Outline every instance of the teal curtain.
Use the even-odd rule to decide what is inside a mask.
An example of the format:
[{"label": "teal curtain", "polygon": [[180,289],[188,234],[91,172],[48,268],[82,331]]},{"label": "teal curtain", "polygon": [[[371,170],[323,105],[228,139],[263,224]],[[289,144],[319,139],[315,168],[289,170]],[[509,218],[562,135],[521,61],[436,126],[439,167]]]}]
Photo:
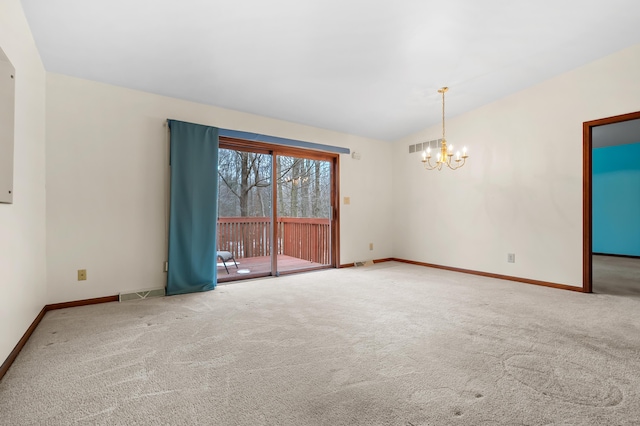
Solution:
[{"label": "teal curtain", "polygon": [[219,132],[217,128],[173,120],[168,120],[170,131],[170,142],[171,190],[170,205],[167,295],[172,295],[211,290],[215,288],[217,279],[216,238],[218,185],[217,179]]}]

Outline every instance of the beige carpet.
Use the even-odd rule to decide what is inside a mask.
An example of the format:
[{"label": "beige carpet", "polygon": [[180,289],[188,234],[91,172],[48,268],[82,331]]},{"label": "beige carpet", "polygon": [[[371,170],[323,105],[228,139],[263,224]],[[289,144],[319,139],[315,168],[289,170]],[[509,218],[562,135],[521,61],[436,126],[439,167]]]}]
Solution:
[{"label": "beige carpet", "polygon": [[49,312],[0,385],[0,423],[4,425],[56,424],[275,425],[632,425],[640,424],[640,299],[603,295],[591,295],[484,278],[392,262],[369,267],[334,270],[220,286],[208,293],[90,306]]}]

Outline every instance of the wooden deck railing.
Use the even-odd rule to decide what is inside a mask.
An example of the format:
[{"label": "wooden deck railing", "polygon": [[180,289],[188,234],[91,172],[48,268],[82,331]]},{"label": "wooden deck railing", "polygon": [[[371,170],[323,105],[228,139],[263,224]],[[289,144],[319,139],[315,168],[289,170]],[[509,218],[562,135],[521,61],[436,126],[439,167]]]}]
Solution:
[{"label": "wooden deck railing", "polygon": [[264,217],[220,217],[217,223],[217,250],[222,251],[228,251],[232,253],[236,259],[247,257],[253,257],[270,256],[270,218]]},{"label": "wooden deck railing", "polygon": [[[279,217],[277,221],[277,254],[282,254],[322,264],[330,264],[330,224],[329,219],[315,218],[299,218]],[[217,250],[232,252],[235,258],[270,256],[270,218],[264,217],[220,217],[217,223]]]}]

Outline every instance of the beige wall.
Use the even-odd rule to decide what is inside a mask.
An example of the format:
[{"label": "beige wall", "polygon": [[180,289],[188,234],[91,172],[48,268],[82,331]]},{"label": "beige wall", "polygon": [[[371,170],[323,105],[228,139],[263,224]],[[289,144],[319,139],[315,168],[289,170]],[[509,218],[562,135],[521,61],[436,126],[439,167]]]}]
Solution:
[{"label": "beige wall", "polygon": [[[417,261],[576,286],[582,286],[582,122],[640,110],[640,44],[463,115],[447,118],[447,142],[470,149],[469,162],[460,171],[423,171],[419,154],[408,154],[408,145],[441,137],[441,126],[437,125],[394,143],[394,256]],[[516,253],[516,264],[507,264],[507,253]]]},{"label": "beige wall", "polygon": [[[391,193],[390,144],[286,122],[54,74],[47,74],[47,191],[48,303],[84,299],[164,286],[166,278],[163,268],[166,254],[167,132],[164,122],[168,118],[215,126],[350,148],[362,154],[361,161],[342,154],[340,161],[341,196],[351,196],[351,205],[341,207],[341,263],[392,256],[389,198],[380,197]],[[88,281],[77,282],[76,269],[87,269]],[[374,242],[375,251],[369,251],[369,242]]]},{"label": "beige wall", "polygon": [[0,46],[16,70],[15,91],[14,204],[0,204],[0,295],[0,364],[4,361],[45,304],[46,286],[45,261],[45,82],[45,73],[21,7],[19,0],[3,0],[0,4]]}]

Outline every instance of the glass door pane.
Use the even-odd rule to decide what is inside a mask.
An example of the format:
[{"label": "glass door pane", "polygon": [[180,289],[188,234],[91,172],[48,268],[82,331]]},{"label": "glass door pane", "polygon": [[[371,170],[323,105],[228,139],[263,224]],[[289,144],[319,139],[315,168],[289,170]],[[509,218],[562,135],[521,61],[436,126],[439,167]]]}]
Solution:
[{"label": "glass door pane", "polygon": [[276,160],[276,176],[277,220],[276,224],[277,246],[277,273],[325,267],[331,264],[331,162],[328,161],[277,155]]},{"label": "glass door pane", "polygon": [[220,148],[219,153],[218,174],[219,172],[217,239],[217,252],[229,252],[232,258],[225,260],[230,256],[225,254],[218,258],[218,282],[254,277],[271,275],[272,189],[272,155],[268,154]]}]

